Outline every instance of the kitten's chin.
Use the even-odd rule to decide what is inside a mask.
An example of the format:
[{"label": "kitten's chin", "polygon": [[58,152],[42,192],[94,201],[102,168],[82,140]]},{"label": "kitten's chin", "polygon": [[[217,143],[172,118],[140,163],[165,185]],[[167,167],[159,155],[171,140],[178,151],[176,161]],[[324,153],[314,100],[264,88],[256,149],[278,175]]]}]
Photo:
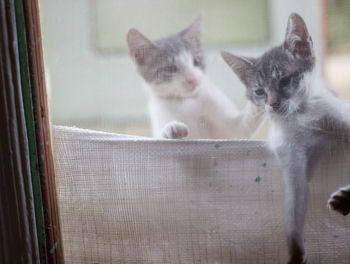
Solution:
[{"label": "kitten's chin", "polygon": [[198,87],[199,86],[197,86],[193,87],[185,88],[182,92],[178,93],[174,93],[174,97],[183,98],[188,98],[193,97],[197,95],[199,90]]}]

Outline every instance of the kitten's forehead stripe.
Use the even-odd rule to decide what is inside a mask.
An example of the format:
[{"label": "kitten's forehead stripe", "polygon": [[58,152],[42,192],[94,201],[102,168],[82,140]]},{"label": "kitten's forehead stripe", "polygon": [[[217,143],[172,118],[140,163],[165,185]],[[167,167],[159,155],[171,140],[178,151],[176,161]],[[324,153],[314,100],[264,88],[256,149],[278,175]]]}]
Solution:
[{"label": "kitten's forehead stripe", "polygon": [[271,74],[273,79],[279,79],[280,74],[279,71],[275,65],[273,66],[272,67],[272,73]]},{"label": "kitten's forehead stripe", "polygon": [[193,68],[193,55],[187,51],[182,51],[177,57],[177,62],[182,65],[180,65],[180,66],[187,69],[189,68]]}]

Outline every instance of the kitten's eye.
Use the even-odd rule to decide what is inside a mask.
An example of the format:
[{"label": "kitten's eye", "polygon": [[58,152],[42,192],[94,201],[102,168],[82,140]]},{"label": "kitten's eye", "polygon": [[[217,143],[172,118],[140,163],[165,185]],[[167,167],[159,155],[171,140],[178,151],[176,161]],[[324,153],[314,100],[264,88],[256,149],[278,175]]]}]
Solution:
[{"label": "kitten's eye", "polygon": [[171,66],[164,67],[164,69],[163,70],[169,73],[173,73],[177,72],[177,67],[175,65],[171,65]]},{"label": "kitten's eye", "polygon": [[258,96],[262,96],[266,94],[265,93],[264,89],[258,89],[253,92]]},{"label": "kitten's eye", "polygon": [[291,76],[286,76],[288,77],[283,77],[279,82],[279,88],[282,88],[286,86],[290,83],[291,79]]},{"label": "kitten's eye", "polygon": [[201,61],[202,60],[198,57],[195,57],[193,61],[193,62],[195,66],[199,66]]}]

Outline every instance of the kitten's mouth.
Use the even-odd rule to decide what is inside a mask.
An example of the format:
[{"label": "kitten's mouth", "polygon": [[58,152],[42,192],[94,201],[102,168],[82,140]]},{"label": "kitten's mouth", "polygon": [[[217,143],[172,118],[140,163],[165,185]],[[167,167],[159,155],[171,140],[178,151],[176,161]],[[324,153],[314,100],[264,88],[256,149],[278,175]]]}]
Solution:
[{"label": "kitten's mouth", "polygon": [[277,114],[283,115],[287,113],[286,112],[284,109],[280,108],[273,108],[272,111]]},{"label": "kitten's mouth", "polygon": [[278,106],[276,105],[274,106],[266,105],[265,110],[271,114],[278,115],[282,116],[287,114],[287,109],[282,107],[279,104]]},{"label": "kitten's mouth", "polygon": [[191,93],[195,93],[197,89],[198,85],[198,84],[193,85],[187,84],[187,88],[186,86],[187,90],[187,92]]},{"label": "kitten's mouth", "polygon": [[195,86],[193,89],[188,91],[189,92],[189,96],[191,97],[195,97],[198,93],[198,88],[197,90]]}]

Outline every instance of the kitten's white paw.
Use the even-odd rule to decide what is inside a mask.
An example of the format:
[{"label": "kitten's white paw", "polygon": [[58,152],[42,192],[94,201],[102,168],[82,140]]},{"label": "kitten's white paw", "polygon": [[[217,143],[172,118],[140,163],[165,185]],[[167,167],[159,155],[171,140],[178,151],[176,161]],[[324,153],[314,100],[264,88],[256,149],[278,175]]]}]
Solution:
[{"label": "kitten's white paw", "polygon": [[172,121],[167,124],[166,124],[164,128],[163,127],[162,136],[163,138],[174,139],[180,139],[186,137],[187,137],[189,130],[188,126],[185,124],[181,122],[176,121]]},{"label": "kitten's white paw", "polygon": [[328,199],[328,204],[329,208],[333,209],[333,210],[337,211],[345,216],[345,215],[349,214],[350,210],[350,186],[341,188],[332,194],[329,200]]}]

